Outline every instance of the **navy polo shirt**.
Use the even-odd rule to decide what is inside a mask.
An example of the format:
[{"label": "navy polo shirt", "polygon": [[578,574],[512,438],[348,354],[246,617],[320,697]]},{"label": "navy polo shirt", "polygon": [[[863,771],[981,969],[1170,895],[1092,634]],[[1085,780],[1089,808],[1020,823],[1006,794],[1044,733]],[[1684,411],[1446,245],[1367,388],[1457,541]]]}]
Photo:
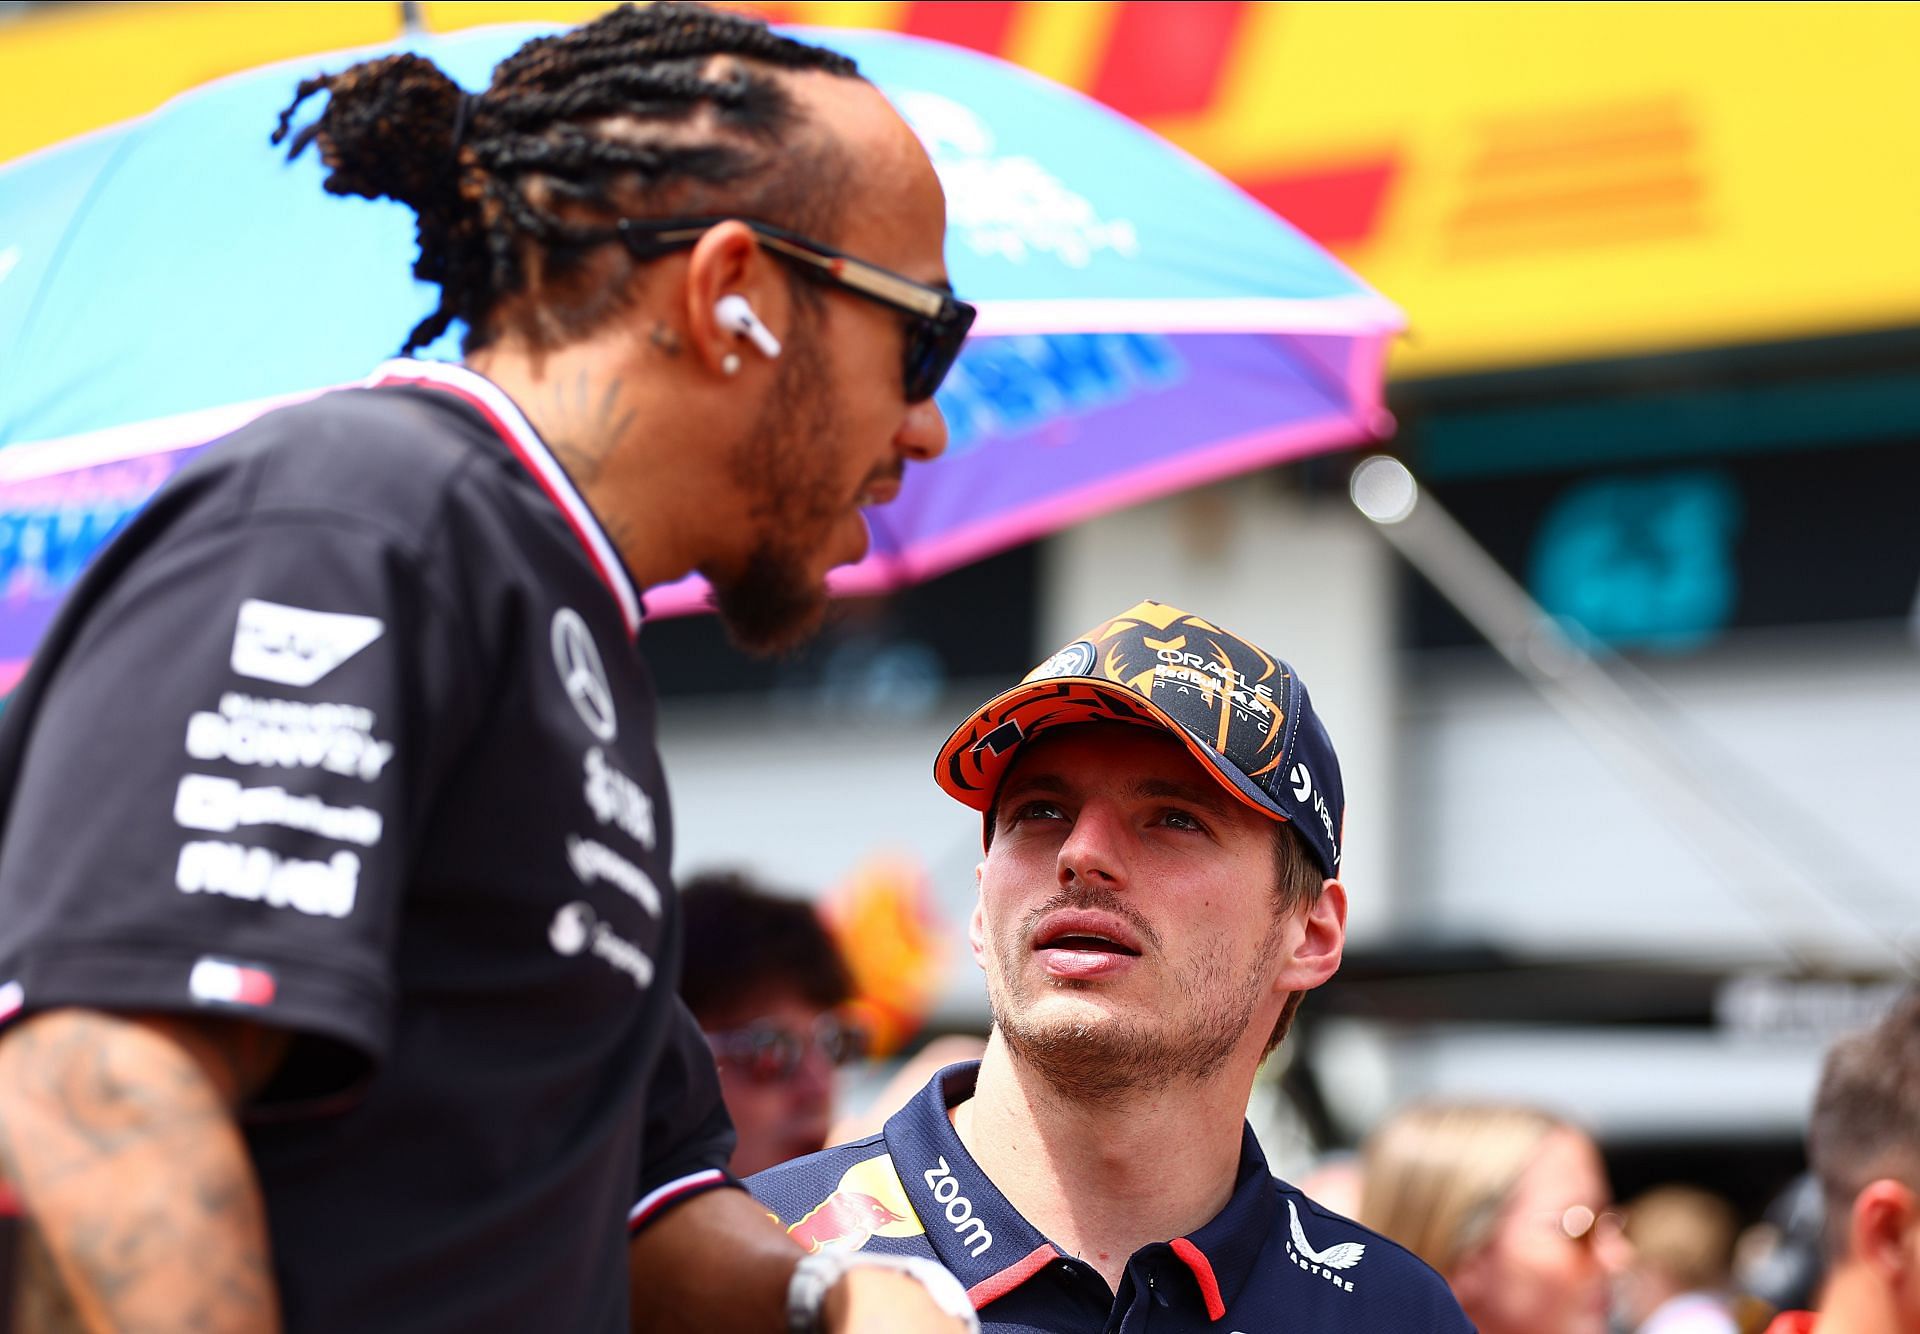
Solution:
[{"label": "navy polo shirt", "polygon": [[1062,1333],[1192,1330],[1236,1334],[1334,1330],[1443,1332],[1472,1330],[1440,1275],[1402,1246],[1321,1207],[1271,1174],[1250,1130],[1244,1132],[1235,1190],[1222,1212],[1192,1234],[1145,1246],[1131,1256],[1117,1294],[1094,1267],[1065,1254],[1013,1209],[967,1152],[951,1125],[949,1109],[972,1095],[978,1062],[946,1068],[877,1135],[784,1164],[749,1179],[747,1186],[810,1252],[832,1247],[934,1258],[959,1277],[986,1330]]}]

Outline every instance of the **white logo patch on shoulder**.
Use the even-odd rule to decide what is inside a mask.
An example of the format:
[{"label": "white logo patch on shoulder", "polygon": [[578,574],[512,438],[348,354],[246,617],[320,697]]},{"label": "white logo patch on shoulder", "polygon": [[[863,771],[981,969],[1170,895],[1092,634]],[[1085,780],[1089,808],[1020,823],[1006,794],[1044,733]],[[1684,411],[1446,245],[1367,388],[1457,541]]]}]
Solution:
[{"label": "white logo patch on shoulder", "polygon": [[371,616],[320,611],[249,598],[239,608],[230,666],[239,675],[295,687],[310,687],[379,638],[384,631],[383,621]]},{"label": "white logo patch on shoulder", "polygon": [[1352,1269],[1363,1259],[1366,1244],[1355,1242],[1338,1243],[1322,1251],[1314,1249],[1307,1240],[1294,1201],[1288,1200],[1290,1231],[1289,1257],[1301,1270],[1325,1279],[1348,1293],[1354,1290],[1352,1280],[1341,1277],[1341,1271]]},{"label": "white logo patch on shoulder", "polygon": [[611,743],[617,735],[617,722],[611,690],[595,641],[583,618],[570,607],[564,607],[554,614],[551,626],[551,645],[557,669],[567,696],[591,733],[603,742]]}]

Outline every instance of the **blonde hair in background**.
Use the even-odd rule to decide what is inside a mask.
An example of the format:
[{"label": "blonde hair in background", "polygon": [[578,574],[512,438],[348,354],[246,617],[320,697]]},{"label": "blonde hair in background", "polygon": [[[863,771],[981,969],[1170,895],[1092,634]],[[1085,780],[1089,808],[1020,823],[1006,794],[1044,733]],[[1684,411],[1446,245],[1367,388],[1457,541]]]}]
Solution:
[{"label": "blonde hair in background", "polygon": [[1452,1278],[1457,1265],[1491,1235],[1505,1202],[1548,1136],[1568,1123],[1539,1109],[1512,1104],[1424,1103],[1405,1108],[1375,1130],[1363,1150],[1363,1176],[1359,1221],[1412,1250],[1444,1276]]},{"label": "blonde hair in background", "polygon": [[1713,1291],[1725,1287],[1730,1279],[1739,1221],[1731,1205],[1711,1192],[1681,1184],[1669,1184],[1645,1192],[1626,1207],[1627,1233],[1642,1263],[1658,1267],[1682,1292]]}]

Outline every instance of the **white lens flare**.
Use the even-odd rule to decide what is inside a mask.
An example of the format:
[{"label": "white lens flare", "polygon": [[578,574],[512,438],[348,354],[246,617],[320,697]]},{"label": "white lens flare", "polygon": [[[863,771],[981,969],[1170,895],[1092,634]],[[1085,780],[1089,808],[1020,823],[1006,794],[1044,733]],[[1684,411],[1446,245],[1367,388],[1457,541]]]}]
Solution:
[{"label": "white lens flare", "polygon": [[1403,521],[1413,513],[1419,498],[1418,485],[1411,473],[1398,459],[1384,455],[1376,455],[1365,460],[1355,468],[1350,480],[1350,495],[1355,506],[1371,521],[1381,524],[1395,524]]}]

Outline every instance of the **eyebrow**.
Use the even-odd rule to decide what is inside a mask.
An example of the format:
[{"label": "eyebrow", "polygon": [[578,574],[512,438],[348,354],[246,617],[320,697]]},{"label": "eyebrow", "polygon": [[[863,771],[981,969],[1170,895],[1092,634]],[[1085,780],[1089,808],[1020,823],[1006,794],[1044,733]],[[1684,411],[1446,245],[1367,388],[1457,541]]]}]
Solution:
[{"label": "eyebrow", "polygon": [[1001,795],[1003,800],[1008,796],[1026,792],[1040,792],[1055,795],[1064,795],[1067,791],[1067,785],[1059,776],[1043,772],[1041,773],[1020,775],[1008,780]]},{"label": "eyebrow", "polygon": [[[1147,778],[1134,785],[1129,795],[1140,798],[1176,800],[1215,812],[1227,809],[1229,805],[1213,785],[1203,785],[1159,778]],[[1068,795],[1070,786],[1057,774],[1041,772],[1022,776],[1007,784],[1005,796],[1015,796],[1031,793],[1054,795]]]},{"label": "eyebrow", "polygon": [[1178,800],[1217,812],[1227,807],[1215,784],[1201,785],[1165,779],[1146,779],[1134,787],[1135,796]]}]

